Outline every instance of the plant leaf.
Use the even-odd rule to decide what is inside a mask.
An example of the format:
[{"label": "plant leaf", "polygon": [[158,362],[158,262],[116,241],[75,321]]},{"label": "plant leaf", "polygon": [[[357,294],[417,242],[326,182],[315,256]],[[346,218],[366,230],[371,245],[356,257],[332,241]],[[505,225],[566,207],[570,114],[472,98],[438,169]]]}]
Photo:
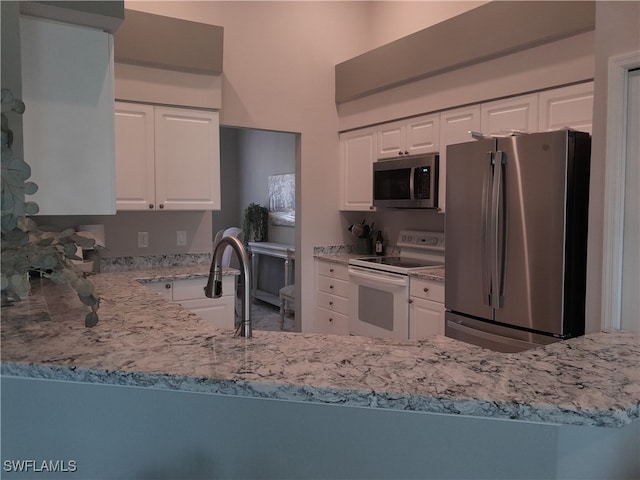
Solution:
[{"label": "plant leaf", "polygon": [[91,328],[98,324],[99,318],[96,312],[92,311],[92,312],[88,313],[85,318],[85,326],[89,328]]}]

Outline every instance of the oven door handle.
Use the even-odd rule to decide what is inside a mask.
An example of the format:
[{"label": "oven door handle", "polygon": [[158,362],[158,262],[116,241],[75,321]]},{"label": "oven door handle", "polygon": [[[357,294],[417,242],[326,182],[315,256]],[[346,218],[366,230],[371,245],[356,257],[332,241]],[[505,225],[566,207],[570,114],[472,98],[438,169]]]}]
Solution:
[{"label": "oven door handle", "polygon": [[388,285],[401,286],[407,286],[407,277],[402,275],[397,275],[392,273],[384,272],[368,273],[372,271],[366,269],[350,266],[348,272],[350,277],[353,277],[357,279],[361,279]]}]

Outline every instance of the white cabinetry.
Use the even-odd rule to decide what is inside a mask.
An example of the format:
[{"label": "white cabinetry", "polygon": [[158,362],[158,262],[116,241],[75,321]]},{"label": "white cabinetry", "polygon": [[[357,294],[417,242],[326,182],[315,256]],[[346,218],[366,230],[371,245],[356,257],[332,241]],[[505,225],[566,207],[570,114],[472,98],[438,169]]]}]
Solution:
[{"label": "white cabinetry", "polygon": [[440,146],[439,179],[438,206],[441,212],[446,211],[446,154],[447,146],[472,140],[469,131],[481,131],[481,109],[479,105],[475,105],[442,112],[440,116]]},{"label": "white cabinetry", "polygon": [[500,134],[514,130],[519,130],[527,132],[536,132],[538,128],[538,94],[533,94],[529,95],[524,95],[496,101],[481,104],[481,125],[482,133],[487,134]]},{"label": "white cabinetry", "polygon": [[227,329],[233,329],[235,320],[234,308],[235,304],[235,275],[224,275],[223,280],[223,296],[216,299],[207,298],[204,293],[204,288],[208,280],[204,277],[176,280],[151,282],[144,285],[162,296],[167,300],[179,304],[186,309],[198,315],[218,328]]},{"label": "white cabinetry", "polygon": [[355,211],[372,210],[372,190],[373,186],[372,165],[376,159],[377,145],[377,126],[344,133],[340,135],[340,210]]},{"label": "white cabinetry", "polygon": [[220,210],[220,177],[219,122],[218,112],[117,102],[115,114],[117,210]]},{"label": "white cabinetry", "polygon": [[32,168],[32,180],[39,185],[39,191],[28,199],[38,203],[41,215],[98,215],[115,213],[115,162],[114,157],[113,84],[114,80],[112,35],[95,29],[23,16],[20,20],[22,76],[22,99],[27,107],[23,116],[24,159]]},{"label": "white cabinetry", "polygon": [[439,148],[439,114],[431,114],[404,120],[388,123],[378,126],[378,142],[377,159],[420,154],[433,152],[437,152]]},{"label": "white cabinetry", "polygon": [[546,91],[539,94],[539,116],[538,131],[544,131],[557,130],[566,127],[585,132],[592,133],[593,97],[594,92],[593,81],[561,88]]},{"label": "white cabinetry", "polygon": [[444,283],[430,280],[410,278],[410,302],[409,325],[409,338],[413,340],[418,340],[433,335],[444,335],[445,325],[444,288]]},{"label": "white cabinetry", "polygon": [[316,333],[335,334],[341,334],[345,335],[349,333],[348,319],[349,307],[349,279],[347,266],[321,260],[316,260],[316,302],[315,329]]}]

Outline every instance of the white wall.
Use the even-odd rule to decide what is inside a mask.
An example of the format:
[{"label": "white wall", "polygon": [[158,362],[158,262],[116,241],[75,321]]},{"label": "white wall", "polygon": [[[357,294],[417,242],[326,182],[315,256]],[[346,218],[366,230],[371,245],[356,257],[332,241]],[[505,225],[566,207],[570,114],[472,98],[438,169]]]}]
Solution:
[{"label": "white wall", "polygon": [[595,68],[595,83],[593,137],[591,171],[589,234],[589,245],[587,279],[587,322],[599,322],[601,318],[601,293],[604,289],[602,268],[603,248],[604,205],[605,185],[604,181],[607,161],[606,155],[608,138],[607,133],[608,62],[610,57],[622,54],[640,51],[640,2],[596,2]]}]

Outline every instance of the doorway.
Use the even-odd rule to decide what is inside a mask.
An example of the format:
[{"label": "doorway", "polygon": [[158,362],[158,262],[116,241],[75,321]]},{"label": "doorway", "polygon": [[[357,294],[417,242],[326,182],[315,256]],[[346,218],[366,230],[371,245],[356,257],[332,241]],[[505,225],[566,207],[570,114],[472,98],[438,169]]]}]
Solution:
[{"label": "doorway", "polygon": [[[296,231],[295,212],[299,210],[296,200],[295,187],[297,144],[299,134],[286,132],[223,126],[220,130],[221,170],[221,210],[212,213],[212,239],[219,230],[234,226],[243,229],[245,209],[253,203],[266,207],[269,211],[267,242],[280,246],[290,246],[292,251],[296,250]],[[283,265],[283,259],[266,255],[255,255],[253,272],[255,297],[252,309],[255,330],[280,330],[280,322],[278,294],[280,288],[295,281],[294,269],[291,264]],[[293,212],[288,212],[284,222],[278,207],[282,202],[274,202],[274,191],[280,200],[282,187],[289,191]],[[285,318],[284,330],[293,331],[296,321],[290,311]],[[234,266],[235,257],[230,265]]]}]

